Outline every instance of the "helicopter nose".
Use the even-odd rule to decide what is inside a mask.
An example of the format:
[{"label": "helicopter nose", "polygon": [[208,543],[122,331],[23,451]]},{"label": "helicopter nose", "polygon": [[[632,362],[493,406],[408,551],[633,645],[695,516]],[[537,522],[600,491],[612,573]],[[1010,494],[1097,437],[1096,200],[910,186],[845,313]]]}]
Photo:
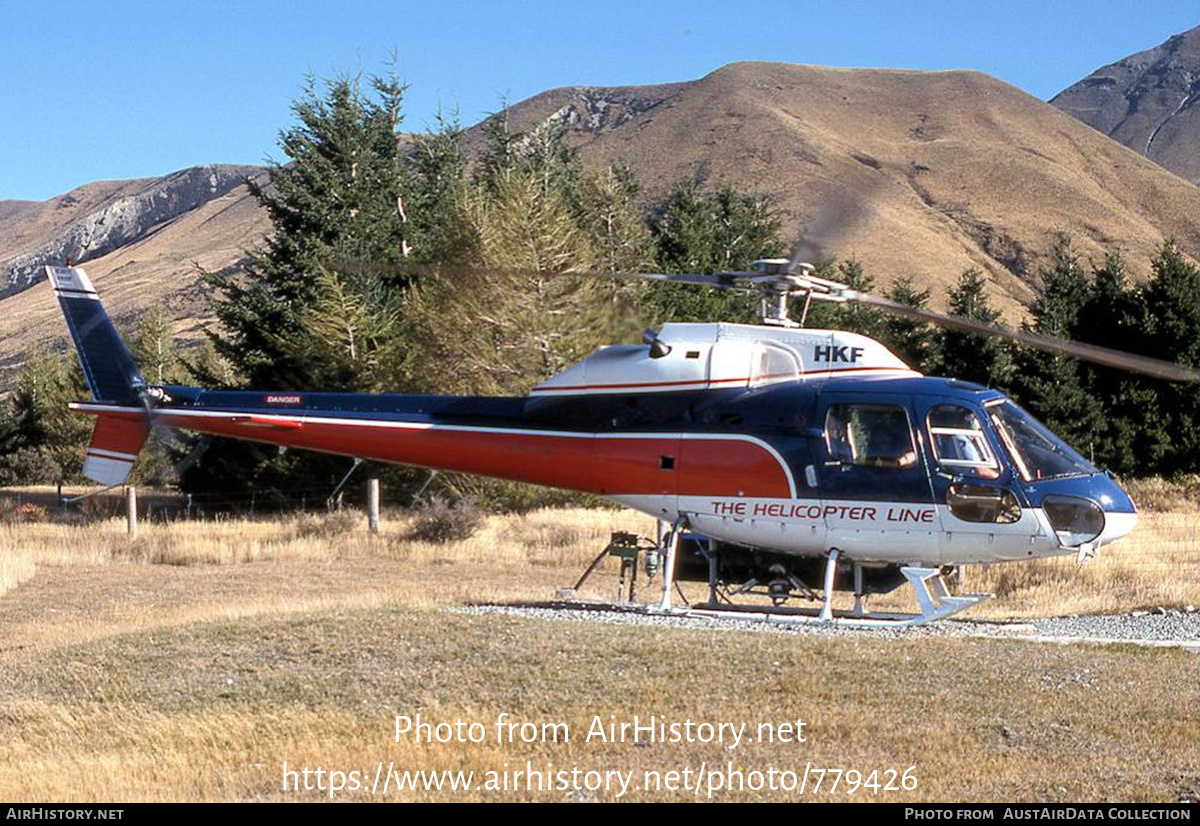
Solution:
[{"label": "helicopter nose", "polygon": [[1104,528],[1097,540],[1097,544],[1102,546],[1117,541],[1132,532],[1138,520],[1137,508],[1131,497],[1114,481],[1109,479],[1110,489],[1100,495],[1099,502],[1104,512]]},{"label": "helicopter nose", "polygon": [[1129,513],[1105,513],[1105,528],[1097,539],[1098,545],[1107,545],[1120,539],[1132,532],[1138,520],[1137,512]]},{"label": "helicopter nose", "polygon": [[1087,477],[1043,481],[1036,486],[1042,510],[1062,546],[1070,548],[1096,548],[1116,541],[1130,533],[1137,523],[1137,509],[1128,494],[1107,474],[1097,473]]}]

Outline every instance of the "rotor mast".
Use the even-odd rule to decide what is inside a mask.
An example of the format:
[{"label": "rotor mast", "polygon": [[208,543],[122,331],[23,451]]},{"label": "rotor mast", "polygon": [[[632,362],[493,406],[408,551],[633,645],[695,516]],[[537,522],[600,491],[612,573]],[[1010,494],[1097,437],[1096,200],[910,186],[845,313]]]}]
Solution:
[{"label": "rotor mast", "polygon": [[[848,290],[847,285],[816,276],[813,265],[806,263],[795,263],[783,258],[755,260],[751,271],[721,274],[728,276],[745,289],[759,291],[761,295],[760,314],[762,322],[767,325],[792,328],[803,327],[813,299],[836,301],[846,300],[841,296]],[[804,304],[799,321],[792,319],[789,312],[789,301],[794,296],[803,296]]]}]

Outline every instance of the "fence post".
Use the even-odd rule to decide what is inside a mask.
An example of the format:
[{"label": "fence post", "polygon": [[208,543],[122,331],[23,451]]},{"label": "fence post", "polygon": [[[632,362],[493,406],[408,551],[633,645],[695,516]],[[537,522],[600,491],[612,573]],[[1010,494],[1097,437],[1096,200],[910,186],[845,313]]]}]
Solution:
[{"label": "fence post", "polygon": [[380,495],[379,480],[375,478],[368,479],[368,526],[371,534],[379,534],[379,521]]},{"label": "fence post", "polygon": [[137,509],[136,488],[132,486],[127,487],[126,500],[127,531],[130,538],[136,538],[137,532]]}]

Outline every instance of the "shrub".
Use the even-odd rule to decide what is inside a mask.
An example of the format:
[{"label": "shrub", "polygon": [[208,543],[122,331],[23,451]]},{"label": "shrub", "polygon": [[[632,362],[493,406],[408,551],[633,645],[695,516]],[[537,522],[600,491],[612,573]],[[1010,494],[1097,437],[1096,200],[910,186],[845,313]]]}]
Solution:
[{"label": "shrub", "polygon": [[331,539],[349,534],[363,517],[351,511],[337,511],[324,515],[300,514],[292,525],[292,537],[298,539],[308,538],[325,539]]},{"label": "shrub", "polygon": [[0,487],[53,484],[62,479],[62,471],[59,465],[52,457],[38,449],[26,447],[0,458]]},{"label": "shrub", "polygon": [[51,515],[48,509],[42,506],[31,503],[25,503],[15,508],[11,515],[12,521],[19,523],[45,523],[51,521]]},{"label": "shrub", "polygon": [[419,508],[407,534],[409,539],[440,544],[468,539],[478,531],[484,519],[484,512],[469,498],[451,502],[440,496],[434,496],[425,504]]}]

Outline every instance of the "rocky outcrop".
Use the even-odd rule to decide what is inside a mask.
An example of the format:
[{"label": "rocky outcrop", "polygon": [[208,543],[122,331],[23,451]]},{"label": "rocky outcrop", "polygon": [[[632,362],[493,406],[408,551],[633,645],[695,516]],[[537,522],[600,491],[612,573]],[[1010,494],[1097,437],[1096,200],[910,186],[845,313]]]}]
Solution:
[{"label": "rocky outcrop", "polygon": [[52,237],[35,248],[18,254],[0,263],[3,279],[0,283],[0,299],[22,291],[43,279],[43,268],[46,264],[83,263],[145,238],[163,225],[244,184],[246,178],[262,172],[257,166],[207,165],[186,169],[161,178],[149,179],[144,187],[132,193],[113,198],[92,211],[75,219]]},{"label": "rocky outcrop", "polygon": [[[554,125],[563,125],[574,131],[596,133],[619,127],[661,104],[668,95],[661,93],[642,93],[636,88],[613,88],[577,87],[572,90],[571,100],[548,117],[546,123]],[[654,87],[656,91],[663,87]]]},{"label": "rocky outcrop", "polygon": [[1196,143],[1200,130],[1200,26],[1170,38],[1155,48],[1137,53],[1100,69],[1062,92],[1050,101],[1055,106],[1149,158],[1174,173],[1194,182],[1200,181],[1200,154]]}]

